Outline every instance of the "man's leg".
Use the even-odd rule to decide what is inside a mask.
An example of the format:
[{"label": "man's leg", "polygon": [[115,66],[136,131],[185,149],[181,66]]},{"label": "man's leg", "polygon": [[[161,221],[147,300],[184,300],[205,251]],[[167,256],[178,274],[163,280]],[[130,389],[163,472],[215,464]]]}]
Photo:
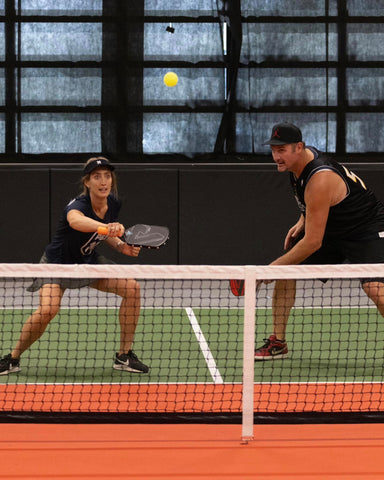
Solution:
[{"label": "man's leg", "polygon": [[296,280],[277,280],[274,288],[272,305],[273,325],[273,332],[277,339],[284,341],[285,339],[286,329],[290,314],[295,302],[296,292]]},{"label": "man's leg", "polygon": [[261,347],[256,349],[255,354],[255,360],[266,360],[286,357],[288,353],[288,350],[285,338],[286,329],[290,314],[295,302],[296,290],[296,280],[277,280],[275,283],[272,302],[273,330],[273,334],[267,339],[265,344]]},{"label": "man's leg", "polygon": [[374,302],[378,309],[381,315],[384,317],[384,283],[375,281],[364,282],[362,286],[364,291],[370,299]]}]

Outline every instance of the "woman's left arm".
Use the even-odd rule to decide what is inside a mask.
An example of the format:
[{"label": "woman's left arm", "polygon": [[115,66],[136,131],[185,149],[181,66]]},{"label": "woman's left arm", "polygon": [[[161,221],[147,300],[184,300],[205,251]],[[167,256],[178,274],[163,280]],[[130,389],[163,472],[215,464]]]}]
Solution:
[{"label": "woman's left arm", "polygon": [[106,239],[106,241],[109,245],[117,251],[123,254],[128,256],[137,257],[141,251],[141,247],[136,247],[127,245],[127,244],[120,239],[118,238],[112,238],[110,237]]}]

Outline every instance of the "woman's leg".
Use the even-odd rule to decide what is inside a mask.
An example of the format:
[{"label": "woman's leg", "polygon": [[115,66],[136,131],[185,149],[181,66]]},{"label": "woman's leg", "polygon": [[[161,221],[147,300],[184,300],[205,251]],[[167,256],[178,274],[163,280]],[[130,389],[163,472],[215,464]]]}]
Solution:
[{"label": "woman's leg", "polygon": [[41,337],[50,321],[56,316],[59,311],[64,290],[59,285],[53,284],[47,284],[42,286],[39,293],[40,295],[40,304],[38,308],[27,320],[23,327],[18,341],[12,353],[12,358],[19,359],[23,352],[29,348],[33,343]]},{"label": "woman's leg", "polygon": [[140,312],[140,285],[135,279],[100,279],[90,286],[104,292],[113,293],[121,297],[122,300],[119,311],[119,318],[121,334],[120,339],[120,347],[119,354],[127,353],[131,349]]}]

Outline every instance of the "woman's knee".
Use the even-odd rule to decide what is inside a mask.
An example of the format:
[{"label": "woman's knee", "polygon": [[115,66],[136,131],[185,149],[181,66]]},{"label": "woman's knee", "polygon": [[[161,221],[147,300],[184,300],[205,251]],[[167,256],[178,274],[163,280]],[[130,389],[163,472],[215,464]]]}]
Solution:
[{"label": "woman's knee", "polygon": [[127,288],[128,296],[136,298],[139,298],[140,296],[140,285],[138,281],[134,279],[130,280],[128,282]]},{"label": "woman's knee", "polygon": [[138,281],[134,279],[125,280],[121,279],[122,280],[119,279],[114,293],[115,293],[122,297],[129,298],[140,298],[140,285]]},{"label": "woman's knee", "polygon": [[46,324],[48,324],[58,313],[60,308],[57,306],[40,306],[36,313],[41,323]]}]

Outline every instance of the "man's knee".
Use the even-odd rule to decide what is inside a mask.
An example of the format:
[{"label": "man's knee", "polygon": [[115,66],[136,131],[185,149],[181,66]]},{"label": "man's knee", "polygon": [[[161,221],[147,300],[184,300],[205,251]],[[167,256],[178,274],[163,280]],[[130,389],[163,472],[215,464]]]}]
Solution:
[{"label": "man's knee", "polygon": [[367,282],[363,282],[362,287],[367,296],[377,305],[384,305],[384,283],[375,281],[371,281]]}]

